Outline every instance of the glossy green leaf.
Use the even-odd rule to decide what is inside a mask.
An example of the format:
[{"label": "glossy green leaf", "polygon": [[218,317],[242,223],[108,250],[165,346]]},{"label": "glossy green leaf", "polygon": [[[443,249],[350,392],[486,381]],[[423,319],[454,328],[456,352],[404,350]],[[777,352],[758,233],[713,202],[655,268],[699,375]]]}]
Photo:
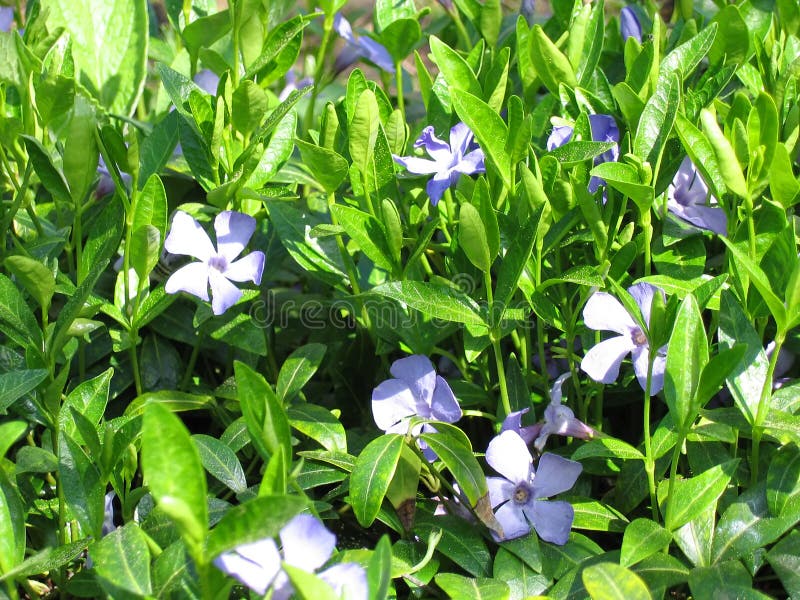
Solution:
[{"label": "glossy green leaf", "polygon": [[641,209],[648,210],[652,206],[654,199],[654,190],[650,185],[646,185],[641,182],[639,172],[633,165],[619,162],[603,162],[591,169],[590,175],[604,179],[607,184],[633,200]]},{"label": "glossy green leaf", "polygon": [[677,114],[681,99],[681,83],[677,73],[670,76],[659,77],[655,91],[646,103],[640,117],[633,143],[633,151],[639,158],[655,167],[659,161],[671,132]]},{"label": "glossy green leaf", "polygon": [[718,165],[720,174],[728,190],[732,193],[742,198],[748,197],[748,191],[742,168],[739,164],[733,148],[730,142],[720,128],[714,115],[708,109],[703,109],[700,114],[700,118],[705,135],[712,149]]},{"label": "glossy green leaf", "polygon": [[[292,584],[293,594],[299,600],[338,600],[339,596],[336,594],[331,586],[323,580],[315,575],[299,567],[294,567],[286,563],[283,568]],[[347,586],[345,582],[345,590]]]},{"label": "glossy green leaf", "polygon": [[4,330],[8,336],[24,348],[41,349],[42,339],[41,331],[34,316],[17,287],[7,276],[0,274],[0,321],[4,322],[7,326]]},{"label": "glossy green leaf", "polygon": [[369,564],[367,572],[367,577],[370,593],[369,600],[383,600],[388,593],[392,577],[391,569],[392,565],[392,548],[388,535],[383,535],[375,546]]},{"label": "glossy green leaf", "polygon": [[289,422],[285,409],[269,385],[260,374],[244,363],[237,361],[234,364],[239,400],[252,442],[266,460],[281,447],[285,457],[289,460],[292,455],[291,446],[291,438]]},{"label": "glossy green leaf", "polygon": [[349,150],[353,163],[361,173],[365,173],[369,168],[373,155],[380,125],[379,110],[375,94],[368,89],[363,91],[357,100],[353,117],[348,130]]},{"label": "glossy green leaf", "polygon": [[415,281],[404,281],[387,283],[372,289],[370,292],[402,302],[429,317],[471,325],[486,325],[480,313],[477,303],[468,296],[448,286],[438,284]]},{"label": "glossy green leaf", "polygon": [[85,199],[90,187],[96,176],[99,153],[95,136],[97,122],[94,105],[82,94],[77,94],[74,99],[70,120],[65,133],[63,157],[63,171],[74,202],[82,203]]},{"label": "glossy green leaf", "polygon": [[145,409],[142,430],[142,467],[145,479],[159,508],[173,520],[193,553],[197,552],[205,537],[209,521],[206,494],[206,479],[199,453],[186,428],[178,418],[166,408],[156,403],[151,403]]},{"label": "glossy green leaf", "polygon": [[141,226],[152,225],[160,234],[160,244],[162,246],[167,234],[167,223],[168,210],[166,193],[162,182],[158,174],[153,174],[147,180],[143,188],[139,193],[133,208],[133,219],[130,231],[136,232]]},{"label": "glossy green leaf", "polygon": [[709,60],[712,65],[720,65],[724,59],[725,64],[740,64],[747,59],[750,34],[746,23],[739,10],[735,5],[724,6],[715,16],[712,22],[719,27],[713,43],[708,53]]},{"label": "glossy green leaf", "polygon": [[602,457],[617,458],[625,460],[644,460],[644,455],[637,449],[624,441],[610,437],[601,437],[579,446],[572,456],[572,460],[579,460],[591,457]]},{"label": "glossy green leaf", "polygon": [[689,583],[693,596],[700,598],[706,597],[711,598],[717,595],[730,596],[747,600],[764,597],[751,589],[752,581],[745,567],[738,561],[728,561],[714,566],[694,568],[690,573]]},{"label": "glossy green leaf", "polygon": [[54,166],[53,162],[48,152],[41,143],[34,137],[23,135],[21,137],[34,170],[45,188],[56,200],[66,203],[71,203],[71,195],[66,181],[62,172]]},{"label": "glossy green leaf", "polygon": [[9,479],[4,469],[0,469],[0,573],[7,573],[22,562],[25,556],[26,540],[25,526],[26,518],[26,512],[16,487]]},{"label": "glossy green leaf", "polygon": [[28,426],[24,421],[14,420],[4,420],[0,425],[0,459],[3,459],[8,451],[27,430]]},{"label": "glossy green leaf", "polygon": [[457,53],[435,36],[430,36],[430,43],[431,52],[434,60],[451,91],[455,89],[466,92],[478,98],[482,97],[482,89],[474,73],[466,61]]},{"label": "glossy green leaf", "polygon": [[530,58],[537,74],[549,91],[555,95],[559,95],[559,85],[563,83],[572,88],[576,88],[578,83],[575,73],[568,59],[549,38],[540,25],[535,24],[530,31]]},{"label": "glossy green leaf", "polygon": [[671,533],[677,545],[694,566],[707,566],[711,564],[711,553],[716,517],[716,505],[709,505],[703,512]]},{"label": "glossy green leaf", "polygon": [[72,437],[62,432],[58,437],[59,444],[58,453],[58,468],[59,478],[65,499],[85,533],[99,538],[104,515],[104,499],[105,489],[98,469],[90,458]]},{"label": "glossy green leaf", "polygon": [[438,586],[444,590],[450,598],[471,598],[477,600],[507,600],[510,596],[510,591],[508,586],[505,582],[494,579],[483,578],[474,579],[450,573],[441,573],[435,576],[435,580]]},{"label": "glossy green leaf", "polygon": [[194,434],[192,439],[198,451],[203,466],[210,474],[237,494],[244,492],[247,488],[247,483],[244,471],[234,451],[228,446],[216,438],[202,434]]},{"label": "glossy green leaf", "polygon": [[110,368],[98,376],[81,383],[74,390],[70,392],[63,404],[59,416],[59,426],[61,430],[74,438],[76,442],[83,443],[83,438],[77,431],[76,425],[70,413],[70,408],[83,415],[93,426],[97,426],[105,411],[109,397],[109,386],[115,370]]},{"label": "glossy green leaf", "polygon": [[341,185],[348,173],[348,165],[346,160],[335,151],[297,139],[295,142],[305,165],[309,168],[316,179],[328,194],[333,192]]},{"label": "glossy green leaf", "polygon": [[397,19],[387,26],[381,33],[380,40],[395,62],[401,61],[409,55],[420,42],[422,35],[422,31],[419,22],[414,18],[407,18],[403,19]]},{"label": "glossy green leaf", "polygon": [[680,429],[686,430],[696,417],[695,395],[698,387],[701,372],[708,362],[708,347],[703,320],[693,294],[688,294],[680,305],[675,321],[667,352],[664,385],[664,396],[674,421]]},{"label": "glossy green leaf", "polygon": [[680,72],[681,76],[684,81],[688,78],[710,49],[717,33],[717,24],[713,23],[703,29],[699,33],[670,52],[661,62],[659,72],[659,78],[670,76],[674,73]]},{"label": "glossy green leaf", "polygon": [[786,591],[790,595],[796,595],[800,590],[800,554],[797,549],[800,547],[800,531],[795,530],[775,544],[769,551],[766,556],[767,561],[778,576]]},{"label": "glossy green leaf", "polygon": [[499,268],[495,290],[493,313],[496,318],[500,317],[506,309],[511,308],[511,303],[536,240],[537,232],[542,215],[542,211],[538,210],[530,216],[527,222],[517,230],[515,235],[504,256]]},{"label": "glossy green leaf", "polygon": [[620,564],[625,567],[629,567],[658,552],[669,545],[672,540],[672,535],[665,529],[650,519],[638,518],[627,525],[623,537],[620,553]]},{"label": "glossy green leaf", "polygon": [[472,264],[482,271],[488,273],[491,267],[492,260],[490,256],[486,230],[478,210],[471,203],[465,203],[460,206],[459,217],[459,244]]},{"label": "glossy green leaf", "polygon": [[108,594],[116,598],[136,598],[152,593],[150,570],[150,557],[146,536],[137,524],[132,522],[115,530],[91,545],[90,550],[94,570],[101,586]]},{"label": "glossy green leaf", "polygon": [[298,403],[289,407],[288,412],[289,423],[293,428],[318,442],[327,450],[341,452],[346,452],[347,448],[345,431],[341,422],[327,408],[309,403]]},{"label": "glossy green leaf", "polygon": [[371,215],[352,207],[336,204],[331,207],[331,213],[351,238],[355,240],[363,252],[379,267],[391,272],[394,268],[391,252],[388,245],[384,228],[380,221]]},{"label": "glossy green leaf", "polygon": [[488,493],[488,489],[483,471],[475,458],[470,446],[465,444],[445,431],[434,433],[422,434],[420,437],[437,455],[454,477],[461,490],[473,506],[477,505],[478,500]]},{"label": "glossy green leaf", "polygon": [[417,515],[417,522],[415,530],[423,539],[431,534],[434,530],[441,531],[442,537],[436,549],[449,558],[474,577],[486,577],[490,575],[490,568],[491,560],[488,548],[478,528],[458,517],[451,515],[434,516],[422,513]]},{"label": "glossy green leaf", "polygon": [[618,600],[623,598],[627,600],[648,600],[652,598],[647,587],[640,577],[623,566],[608,562],[602,562],[586,567],[582,572],[583,583],[593,600]]},{"label": "glossy green leaf", "polygon": [[6,258],[4,263],[9,272],[14,275],[15,279],[33,296],[43,311],[48,311],[52,297],[55,291],[55,279],[51,270],[40,262],[27,256],[15,255]]},{"label": "glossy green leaf", "polygon": [[733,474],[738,463],[738,458],[716,466],[690,478],[676,481],[673,492],[674,498],[668,498],[665,523],[665,527],[669,530],[674,530],[695,518],[710,506],[714,505],[725,489]]},{"label": "glossy green leaf", "polygon": [[613,148],[616,144],[614,142],[578,141],[571,141],[550,151],[548,155],[558,159],[562,166],[567,167],[576,165],[594,158]]},{"label": "glossy green leaf", "polygon": [[373,440],[362,450],[357,459],[350,478],[350,502],[353,507],[354,513],[360,524],[365,527],[370,526],[375,519],[395,471],[400,455],[404,441],[404,437],[396,434],[385,434]]},{"label": "glossy green leaf", "polygon": [[573,506],[574,514],[572,528],[595,531],[607,531],[622,532],[629,520],[620,512],[608,505],[596,500],[579,496],[568,496],[563,498]]},{"label": "glossy green leaf", "polygon": [[712,194],[718,198],[722,198],[726,190],[726,185],[720,171],[719,164],[713,149],[707,137],[690,121],[685,116],[678,114],[675,123],[675,129],[687,153],[709,187]]},{"label": "glossy green leaf", "polygon": [[800,517],[800,452],[796,445],[789,445],[781,448],[777,451],[770,462],[767,475],[767,482],[766,499],[771,514],[778,517],[793,515]]},{"label": "glossy green leaf", "polygon": [[716,355],[711,358],[702,370],[695,394],[694,405],[695,410],[704,408],[707,402],[717,393],[736,366],[741,360],[747,350],[746,344],[738,344],[728,349],[723,349]]},{"label": "glossy green leaf", "polygon": [[19,399],[35,389],[38,385],[46,379],[48,372],[44,369],[26,369],[28,370],[11,371],[0,374],[0,414],[4,414],[7,408]]},{"label": "glossy green leaf", "polygon": [[310,343],[296,349],[288,356],[281,367],[278,377],[276,388],[276,392],[282,403],[292,400],[313,376],[318,369],[326,352],[327,348],[324,344]]},{"label": "glossy green leaf", "polygon": [[81,540],[54,547],[50,547],[30,556],[13,568],[0,576],[0,581],[13,578],[29,577],[34,575],[43,574],[61,567],[69,563],[85,552],[91,539],[86,538]]}]

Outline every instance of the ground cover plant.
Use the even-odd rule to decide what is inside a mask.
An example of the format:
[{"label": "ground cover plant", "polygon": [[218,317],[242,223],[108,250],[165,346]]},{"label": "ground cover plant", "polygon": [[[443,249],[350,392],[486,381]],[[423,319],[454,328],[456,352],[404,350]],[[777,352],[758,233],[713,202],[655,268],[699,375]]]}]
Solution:
[{"label": "ground cover plant", "polygon": [[488,0],[265,1],[33,0],[0,10],[0,598],[533,598],[776,598],[800,596],[800,383],[794,357],[800,350],[800,261],[798,257],[800,5],[796,0],[630,4],[555,0],[546,5]]}]

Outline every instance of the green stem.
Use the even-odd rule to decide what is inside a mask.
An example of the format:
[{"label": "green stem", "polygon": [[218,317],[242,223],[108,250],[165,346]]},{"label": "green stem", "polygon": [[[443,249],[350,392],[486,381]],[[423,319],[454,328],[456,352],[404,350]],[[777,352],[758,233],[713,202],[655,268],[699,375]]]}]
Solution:
[{"label": "green stem", "polygon": [[452,10],[448,11],[452,18],[456,27],[460,44],[464,51],[469,51],[472,47],[469,35],[458,11],[457,7],[453,4]]},{"label": "green stem", "polygon": [[651,388],[653,364],[656,354],[654,351],[649,353],[648,367],[644,399],[644,407],[643,424],[645,448],[645,468],[647,476],[653,521],[658,522],[659,516],[654,476],[655,468],[655,461],[653,456],[652,443],[650,428],[651,402]]},{"label": "green stem", "polygon": [[677,478],[677,469],[680,455],[686,435],[685,431],[680,431],[677,442],[673,450],[672,461],[671,463],[668,488],[666,514],[665,523],[671,523],[674,508],[673,495],[675,482]]},{"label": "green stem", "polygon": [[202,329],[196,333],[195,339],[190,357],[185,371],[179,387],[180,390],[185,391],[189,385],[199,353],[201,344],[204,336],[204,332]]},{"label": "green stem", "polygon": [[403,87],[402,76],[402,62],[398,60],[395,64],[396,86],[397,101],[398,107],[405,120],[405,108]]},{"label": "green stem", "polygon": [[764,430],[763,424],[767,414],[772,390],[774,370],[783,344],[785,340],[785,332],[777,331],[775,338],[775,346],[769,362],[768,370],[766,376],[759,400],[754,422],[753,429],[751,455],[751,482],[753,485],[757,482],[759,473],[760,445]]},{"label": "green stem", "polygon": [[334,14],[326,14],[323,23],[323,34],[319,49],[317,53],[314,77],[314,84],[302,127],[304,132],[306,132],[311,129],[314,116],[316,101],[320,91],[325,87],[321,84],[325,65],[325,60],[330,39],[333,25]]},{"label": "green stem", "polygon": [[500,331],[498,326],[494,324],[493,295],[491,277],[490,272],[484,272],[484,283],[486,290],[487,302],[489,309],[490,319],[492,323],[489,334],[494,356],[500,390],[501,400],[505,416],[511,413],[511,409],[510,400],[500,345]]},{"label": "green stem", "polygon": [[644,272],[645,276],[649,276],[651,273],[651,246],[653,234],[653,230],[650,210],[642,211],[641,222],[644,233]]}]

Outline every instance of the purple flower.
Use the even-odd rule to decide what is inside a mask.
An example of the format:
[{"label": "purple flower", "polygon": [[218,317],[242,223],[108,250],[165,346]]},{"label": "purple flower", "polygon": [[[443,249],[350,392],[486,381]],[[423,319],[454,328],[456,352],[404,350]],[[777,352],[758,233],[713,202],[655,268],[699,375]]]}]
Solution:
[{"label": "purple flower", "polygon": [[574,413],[569,407],[562,404],[562,387],[565,380],[571,376],[569,372],[563,374],[556,379],[550,393],[551,402],[544,411],[544,423],[534,443],[534,447],[541,453],[549,435],[553,434],[582,439],[592,439],[597,432],[575,417]]},{"label": "purple flower", "polygon": [[567,542],[575,511],[568,502],[541,500],[569,490],[573,486],[582,470],[580,463],[549,453],[544,454],[539,461],[538,471],[534,469],[531,455],[523,439],[512,431],[504,431],[490,442],[486,452],[486,459],[489,465],[504,477],[487,477],[491,506],[496,509],[495,515],[503,529],[504,539],[513,539],[527,534],[532,526],[542,540],[562,545]]},{"label": "purple flower", "polygon": [[[99,176],[99,180],[96,188],[95,189],[95,195],[97,198],[101,198],[114,192],[116,188],[115,187],[114,181],[102,156],[99,156],[98,165],[96,171]],[[132,179],[130,174],[121,172],[120,175],[123,182],[129,187]]]},{"label": "purple flower", "polygon": [[530,28],[533,24],[535,13],[535,0],[523,0],[520,4],[520,13],[525,19]]},{"label": "purple flower", "polygon": [[[596,167],[600,163],[617,161],[619,154],[619,130],[615,121],[610,115],[595,114],[589,116],[592,140],[598,142],[614,142],[615,144],[612,148],[595,158],[593,163]],[[556,148],[562,146],[570,141],[574,127],[567,125],[560,125],[554,127],[547,141],[547,150],[551,151]],[[600,185],[605,185],[605,181],[598,177],[592,176],[588,186],[589,193],[594,193]]]},{"label": "purple flower", "polygon": [[203,69],[198,71],[193,78],[194,83],[204,91],[212,96],[216,95],[217,90],[220,78],[212,71],[208,69]]},{"label": "purple flower", "polygon": [[[387,433],[395,433],[404,434],[408,432],[407,418],[414,416],[451,423],[458,421],[463,414],[451,389],[445,380],[436,373],[430,360],[422,355],[414,355],[394,361],[389,371],[395,378],[384,381],[375,388],[372,394],[372,411],[377,427]],[[435,432],[434,427],[428,424],[421,424],[412,428],[411,435],[417,435],[421,432]],[[436,458],[427,447],[422,446],[429,459]]]},{"label": "purple flower", "polygon": [[[270,585],[273,590],[271,598],[275,600],[286,600],[292,595],[293,589],[288,577],[281,567],[282,563],[311,572],[322,566],[330,557],[335,547],[335,537],[314,517],[308,514],[296,515],[279,533],[283,551],[283,559],[275,542],[270,538],[238,546],[235,550],[221,554],[213,562],[223,572],[233,577],[263,597]],[[318,575],[330,585],[338,597],[358,599],[368,599],[368,590],[365,570],[355,563],[336,564]]]},{"label": "purple flower", "polygon": [[[635,372],[642,389],[646,389],[646,384],[650,349],[646,335],[620,302],[613,296],[604,292],[595,292],[589,299],[583,310],[584,322],[589,329],[614,331],[620,335],[601,342],[589,350],[581,362],[581,369],[596,381],[606,384],[614,382],[618,375],[621,362],[631,352]],[[640,310],[645,324],[649,326],[652,301],[655,293],[664,294],[663,290],[648,283],[640,283],[628,288]],[[650,395],[655,395],[663,388],[666,353],[666,345],[658,350],[653,365]]]},{"label": "purple flower", "polygon": [[686,156],[667,191],[668,200],[667,205],[669,212],[686,222],[698,228],[712,231],[720,235],[727,235],[727,218],[723,209],[718,207],[716,198],[710,195],[707,186],[689,157]]},{"label": "purple flower", "polygon": [[413,174],[434,174],[425,188],[433,206],[438,203],[446,189],[456,183],[461,174],[468,175],[485,172],[483,149],[476,148],[469,151],[473,141],[473,133],[465,123],[458,123],[450,129],[450,144],[436,137],[432,126],[425,127],[415,143],[413,148],[424,148],[433,161],[415,156],[401,157],[393,155],[395,161]]},{"label": "purple flower", "polygon": [[395,67],[391,56],[384,46],[367,36],[356,37],[349,22],[341,13],[337,13],[334,18],[333,28],[347,43],[336,60],[335,71],[340,72],[359,58],[364,58],[386,72],[395,74]]},{"label": "purple flower", "polygon": [[9,32],[13,23],[14,19],[14,7],[0,7],[0,31],[5,32]]},{"label": "purple flower", "polygon": [[313,79],[310,77],[304,77],[298,80],[297,75],[294,69],[290,69],[285,75],[285,87],[280,92],[277,99],[282,102],[287,99],[291,93],[312,83]]},{"label": "purple flower", "polygon": [[527,445],[534,441],[539,435],[544,425],[543,423],[537,423],[527,426],[522,426],[522,416],[530,411],[527,407],[518,411],[514,411],[508,414],[503,421],[501,427],[501,433],[505,431],[511,431],[516,433],[524,440]]},{"label": "purple flower", "polygon": [[620,12],[620,23],[621,35],[624,43],[630,37],[635,38],[640,44],[642,40],[642,31],[641,24],[634,9],[629,6],[624,6]]},{"label": "purple flower", "polygon": [[201,260],[184,266],[171,275],[165,285],[165,291],[172,294],[182,290],[204,300],[209,301],[208,289],[210,284],[212,295],[212,308],[215,315],[221,315],[241,298],[242,293],[232,282],[252,282],[260,285],[265,259],[264,252],[256,251],[236,260],[250,239],[256,227],[255,219],[249,215],[230,211],[222,212],[216,217],[214,227],[216,232],[217,248],[216,250],[208,236],[197,221],[185,212],[177,211],[173,219],[172,226],[164,245],[165,249],[172,254],[188,255]]}]

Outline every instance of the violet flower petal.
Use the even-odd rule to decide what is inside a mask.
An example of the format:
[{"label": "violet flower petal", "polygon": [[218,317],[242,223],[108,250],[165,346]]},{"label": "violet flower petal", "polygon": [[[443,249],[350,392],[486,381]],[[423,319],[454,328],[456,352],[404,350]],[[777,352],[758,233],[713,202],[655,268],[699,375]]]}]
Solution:
[{"label": "violet flower petal", "polygon": [[193,295],[205,301],[209,300],[208,288],[209,278],[209,270],[206,264],[202,262],[193,262],[182,267],[173,273],[169,278],[165,284],[165,292],[169,294],[174,294],[180,291],[183,291]]},{"label": "violet flower petal", "polygon": [[621,363],[625,356],[636,347],[629,335],[624,335],[611,338],[596,345],[589,350],[581,361],[581,369],[585,372],[595,381],[606,384],[612,383],[617,379]]},{"label": "violet flower petal", "polygon": [[230,211],[224,211],[216,216],[214,226],[217,239],[217,248],[220,255],[224,256],[227,261],[231,262],[239,256],[255,231],[256,223],[255,219],[249,215],[242,213]]},{"label": "violet flower petal", "polygon": [[442,172],[438,172],[430,179],[426,185],[426,192],[430,199],[431,205],[436,206],[441,199],[444,193],[451,186],[451,173],[447,171]]},{"label": "violet flower petal", "polygon": [[[635,347],[632,353],[632,359],[636,376],[639,383],[642,389],[646,390],[648,364],[650,351],[648,346]],[[650,391],[651,395],[655,395],[663,389],[666,357],[659,353],[654,359],[651,377],[651,387]]]},{"label": "violet flower petal", "polygon": [[514,504],[513,502],[509,501],[496,510],[495,516],[502,528],[504,535],[504,539],[508,540],[520,537],[530,532],[530,527],[520,506]]},{"label": "violet flower petal", "polygon": [[486,479],[491,507],[495,508],[504,502],[508,501],[513,493],[515,486],[512,482],[502,477],[497,477],[487,476]]},{"label": "violet flower petal", "polygon": [[393,160],[397,163],[406,168],[409,173],[416,174],[432,174],[440,172],[440,165],[438,162],[418,157],[412,156],[404,157],[393,155]]},{"label": "violet flower petal", "polygon": [[525,514],[531,522],[540,538],[551,543],[562,545],[567,543],[574,516],[574,508],[566,501],[544,501],[538,500],[532,502],[529,507],[525,507]]},{"label": "violet flower petal", "polygon": [[582,464],[551,453],[544,453],[539,461],[533,482],[534,498],[545,498],[553,496],[571,489],[582,471]]},{"label": "violet flower petal", "polygon": [[450,423],[454,423],[460,419],[462,415],[462,411],[448,383],[442,377],[437,375],[436,378],[436,385],[432,396],[431,405],[431,413],[432,417],[438,420]]},{"label": "violet flower petal", "polygon": [[546,145],[547,150],[551,151],[568,143],[572,136],[573,132],[573,127],[566,125],[554,126],[549,136]]},{"label": "violet flower petal", "polygon": [[367,600],[369,597],[369,590],[366,573],[363,567],[355,563],[339,563],[320,573],[319,577],[331,586],[336,596],[340,598],[346,598],[349,600]]},{"label": "violet flower petal", "polygon": [[212,310],[214,314],[218,316],[222,314],[229,308],[236,304],[243,295],[242,291],[234,285],[221,273],[213,268],[208,268],[208,278],[211,289],[212,303]]},{"label": "violet flower petal", "polygon": [[355,38],[350,23],[341,13],[337,13],[334,17],[333,28],[336,33],[346,41],[350,43],[355,43]]},{"label": "violet flower petal", "polygon": [[390,379],[380,383],[372,392],[372,410],[374,419],[378,428],[382,430],[387,431],[409,416],[415,415],[417,410],[417,401],[408,384],[398,379]]},{"label": "violet flower petal", "polygon": [[182,211],[177,211],[174,215],[171,228],[164,245],[165,249],[172,254],[188,255],[205,262],[217,254],[207,234],[197,221],[188,214]]},{"label": "violet flower petal", "polygon": [[14,20],[14,7],[0,7],[0,31],[5,32],[9,32],[12,24]]},{"label": "violet flower petal", "polygon": [[664,299],[663,291],[651,284],[643,282],[629,287],[628,291],[634,299],[641,311],[644,323],[649,326],[650,322],[651,310],[653,298],[656,293],[660,293]]},{"label": "violet flower petal", "polygon": [[371,62],[376,66],[385,71],[392,74],[396,71],[393,59],[386,48],[378,42],[367,36],[361,36],[356,43],[362,48],[364,58]]},{"label": "violet flower petal", "polygon": [[193,80],[201,89],[212,96],[215,96],[218,88],[220,78],[212,71],[208,69],[202,69],[195,74]]},{"label": "violet flower petal", "polygon": [[263,252],[259,251],[254,251],[236,261],[229,264],[222,274],[231,281],[242,282],[250,281],[257,285],[261,282],[265,261],[265,256]]},{"label": "violet flower petal", "polygon": [[622,335],[628,335],[637,325],[618,299],[605,292],[595,292],[588,300],[583,311],[585,325],[591,329],[603,331],[613,331]]},{"label": "violet flower petal", "polygon": [[487,448],[485,457],[488,464],[496,471],[513,483],[530,481],[532,469],[532,458],[526,444],[518,434],[512,431],[504,431],[491,440]]},{"label": "violet flower petal", "polygon": [[434,390],[436,386],[436,373],[430,359],[423,355],[411,355],[394,361],[390,368],[390,372],[394,377],[403,381],[408,385],[418,402],[422,402],[430,408]]},{"label": "violet flower petal", "polygon": [[281,559],[279,552],[274,540],[270,538],[251,543],[240,545],[236,550],[219,555],[213,562],[220,570],[236,579],[260,595],[264,595],[267,589],[280,571]]},{"label": "violet flower petal", "polygon": [[449,162],[451,157],[451,152],[450,145],[436,136],[433,126],[429,125],[424,128],[414,144],[414,148],[424,148],[429,155],[434,159],[438,166]]},{"label": "violet flower petal", "polygon": [[465,155],[473,138],[473,133],[465,123],[459,122],[450,129],[450,150],[453,156],[462,157]]},{"label": "violet flower petal", "polygon": [[476,149],[464,156],[453,168],[453,170],[459,173],[469,175],[485,172],[485,156],[482,149]]},{"label": "violet flower petal", "polygon": [[280,537],[283,549],[284,561],[288,564],[312,572],[322,566],[331,556],[335,548],[336,538],[334,534],[330,533],[320,521],[312,515],[304,513],[296,516],[280,530]]},{"label": "violet flower petal", "polygon": [[623,42],[632,37],[641,43],[642,39],[642,28],[638,18],[634,9],[629,6],[624,6],[620,12],[620,25]]}]

